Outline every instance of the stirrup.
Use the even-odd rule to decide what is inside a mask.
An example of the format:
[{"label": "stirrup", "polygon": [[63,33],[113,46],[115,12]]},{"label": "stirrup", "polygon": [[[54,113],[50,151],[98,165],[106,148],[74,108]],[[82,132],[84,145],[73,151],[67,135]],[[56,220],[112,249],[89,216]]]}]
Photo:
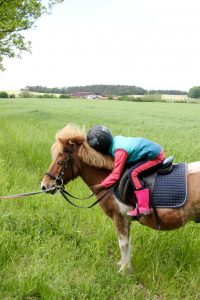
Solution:
[{"label": "stirrup", "polygon": [[142,217],[143,216],[150,215],[152,212],[152,210],[150,209],[141,213],[140,214],[139,208],[135,208],[137,209],[137,215],[130,215],[128,214],[129,212],[127,214],[128,216],[134,218],[134,219],[138,219]]},{"label": "stirrup", "polygon": [[151,214],[151,209],[144,211],[141,213],[140,212],[141,217],[143,214],[144,216],[147,215]]},{"label": "stirrup", "polygon": [[[139,219],[141,217],[138,205],[137,204],[136,202],[136,207],[133,209],[127,212],[127,216],[131,217],[135,219]],[[129,214],[129,212],[134,211],[135,211],[136,209],[137,213],[138,214],[134,215]]]}]

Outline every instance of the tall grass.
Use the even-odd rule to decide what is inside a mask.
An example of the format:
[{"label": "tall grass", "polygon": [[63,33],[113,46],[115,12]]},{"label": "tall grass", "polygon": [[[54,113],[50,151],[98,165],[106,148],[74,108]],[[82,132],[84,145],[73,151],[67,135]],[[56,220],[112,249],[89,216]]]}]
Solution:
[{"label": "tall grass", "polygon": [[[171,232],[157,232],[133,222],[131,231],[134,269],[134,274],[118,274],[116,262],[120,256],[114,227],[111,220],[106,217],[98,206],[90,210],[79,210],[69,206],[59,195],[42,195],[34,197],[15,200],[5,200],[0,203],[0,299],[187,299],[200,299],[200,235],[199,226],[191,222],[184,228]],[[50,147],[54,140],[55,133],[67,123],[72,122],[84,125],[88,129],[95,124],[104,124],[110,128],[114,134],[137,136],[145,136],[163,145],[167,155],[174,154],[176,162],[181,161],[189,162],[200,160],[200,129],[199,124],[200,106],[188,104],[150,103],[133,103],[116,101],[74,100],[55,99],[43,100],[34,99],[22,100],[0,100],[0,195],[30,191],[39,189],[40,182],[51,161],[50,154]],[[69,185],[69,190],[77,196],[89,194],[88,187],[79,179]]]}]

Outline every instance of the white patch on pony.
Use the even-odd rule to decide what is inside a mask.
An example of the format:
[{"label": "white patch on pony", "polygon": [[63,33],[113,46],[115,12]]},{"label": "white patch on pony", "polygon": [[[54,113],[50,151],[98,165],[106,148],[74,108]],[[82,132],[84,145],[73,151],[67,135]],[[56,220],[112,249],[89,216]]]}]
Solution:
[{"label": "white patch on pony", "polygon": [[196,173],[200,173],[200,161],[196,162],[193,162],[188,164],[188,173],[191,174]]},{"label": "white patch on pony", "polygon": [[[120,266],[119,272],[122,272],[127,268],[130,273],[132,271],[131,254],[131,244],[128,232],[128,229],[127,231],[127,235],[123,235],[119,233],[118,234],[118,241],[121,253],[121,259],[119,263],[118,263]],[[131,206],[127,206],[122,203],[115,197],[114,198],[119,208],[119,210],[121,214],[124,218],[124,223],[126,228],[128,228],[129,227],[130,217],[127,216],[127,212],[131,210],[132,208]]]},{"label": "white patch on pony", "polygon": [[131,259],[131,245],[130,241],[127,236],[120,235],[120,237],[118,238],[120,250],[121,250],[121,259],[119,265],[120,263],[120,268],[119,272],[120,272],[124,271],[127,267],[129,270],[129,272],[132,268]]},{"label": "white patch on pony", "polygon": [[123,216],[127,216],[128,218],[127,213],[127,212],[131,210],[133,208],[130,206],[128,206],[122,203],[118,200],[117,200],[116,196],[115,198],[116,202],[118,205],[120,212]]}]

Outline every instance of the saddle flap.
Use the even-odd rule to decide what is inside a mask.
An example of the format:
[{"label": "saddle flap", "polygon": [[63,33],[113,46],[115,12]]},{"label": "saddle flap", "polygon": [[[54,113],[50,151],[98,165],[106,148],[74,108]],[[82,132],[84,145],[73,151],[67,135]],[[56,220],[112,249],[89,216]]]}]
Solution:
[{"label": "saddle flap", "polygon": [[135,206],[135,201],[134,192],[133,188],[129,179],[129,169],[126,169],[121,178],[119,182],[115,187],[115,191],[119,196],[119,197],[122,201],[122,202],[127,204],[128,205]]}]

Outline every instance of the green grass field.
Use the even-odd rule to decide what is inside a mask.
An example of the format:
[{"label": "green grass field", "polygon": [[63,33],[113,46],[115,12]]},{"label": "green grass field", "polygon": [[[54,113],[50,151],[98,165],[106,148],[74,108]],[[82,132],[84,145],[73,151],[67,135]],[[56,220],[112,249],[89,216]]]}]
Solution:
[{"label": "green grass field", "polygon": [[[15,200],[5,200],[0,202],[0,299],[5,300],[10,299],[67,299],[102,299],[112,300],[137,299],[200,299],[200,226],[192,222],[180,230],[169,232],[157,232],[133,222],[131,231],[134,270],[133,274],[117,274],[118,268],[116,264],[120,256],[115,230],[111,220],[107,218],[98,206],[88,210],[80,210],[69,206],[58,194],[54,196],[44,195]],[[0,100],[0,195],[4,195],[36,190],[39,190],[40,182],[51,161],[50,152],[50,147],[54,140],[55,133],[69,122],[85,125],[87,130],[95,124],[104,124],[112,130],[113,134],[117,134],[147,137],[163,145],[167,155],[175,155],[175,162],[184,161],[190,162],[200,160],[200,104],[156,103],[134,103],[116,101],[43,99],[24,99]],[[78,196],[87,195],[89,191],[82,181],[79,179],[69,185],[69,191]]]}]

